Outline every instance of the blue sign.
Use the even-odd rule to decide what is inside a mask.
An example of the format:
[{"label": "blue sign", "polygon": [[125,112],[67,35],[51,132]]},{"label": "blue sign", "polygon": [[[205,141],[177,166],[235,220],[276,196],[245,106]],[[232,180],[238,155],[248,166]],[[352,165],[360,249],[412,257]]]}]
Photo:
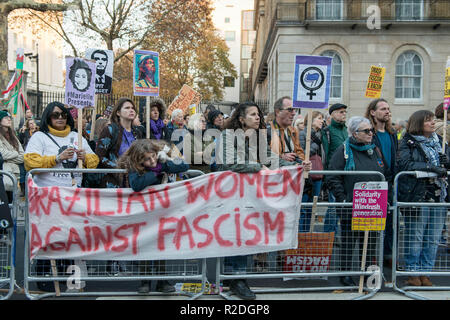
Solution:
[{"label": "blue sign", "polygon": [[293,107],[298,108],[316,108],[320,109],[327,108],[329,99],[331,72],[331,57],[297,55],[295,59],[294,87],[293,94]]}]

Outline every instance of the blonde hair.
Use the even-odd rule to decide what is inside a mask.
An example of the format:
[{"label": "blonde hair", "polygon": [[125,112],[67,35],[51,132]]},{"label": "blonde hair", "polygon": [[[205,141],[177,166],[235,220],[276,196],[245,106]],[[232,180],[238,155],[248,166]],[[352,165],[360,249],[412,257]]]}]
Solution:
[{"label": "blonde hair", "polygon": [[145,153],[157,153],[163,149],[160,146],[155,140],[147,139],[140,139],[134,141],[130,147],[119,159],[117,164],[117,168],[122,169],[127,169],[129,173],[131,171],[135,171],[141,175],[145,173],[145,169],[143,165],[145,158]]},{"label": "blonde hair", "polygon": [[[317,111],[313,111],[312,114],[312,121],[319,116],[322,116],[323,118],[323,114],[321,112]],[[305,127],[307,127],[308,117],[308,113],[304,118],[304,123]]]}]

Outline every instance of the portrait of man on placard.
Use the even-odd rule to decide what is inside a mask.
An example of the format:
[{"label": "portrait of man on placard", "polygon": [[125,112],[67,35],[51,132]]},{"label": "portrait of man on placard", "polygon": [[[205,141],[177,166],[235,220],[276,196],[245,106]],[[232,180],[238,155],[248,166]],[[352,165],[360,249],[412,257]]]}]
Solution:
[{"label": "portrait of man on placard", "polygon": [[114,62],[114,58],[112,50],[92,49],[88,49],[86,52],[86,58],[96,61],[96,67],[95,88],[97,94],[110,94],[112,90],[112,73]]}]

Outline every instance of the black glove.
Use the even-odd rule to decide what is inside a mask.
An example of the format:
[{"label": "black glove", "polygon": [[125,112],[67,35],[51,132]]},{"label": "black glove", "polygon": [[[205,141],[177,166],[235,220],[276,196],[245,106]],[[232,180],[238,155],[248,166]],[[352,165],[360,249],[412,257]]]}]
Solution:
[{"label": "black glove", "polygon": [[447,169],[442,167],[434,166],[432,166],[430,170],[438,175],[438,177],[442,177],[443,178],[447,177]]},{"label": "black glove", "polygon": [[439,154],[439,159],[440,165],[448,169],[449,167],[450,169],[450,162],[447,156],[445,155],[447,154]]}]

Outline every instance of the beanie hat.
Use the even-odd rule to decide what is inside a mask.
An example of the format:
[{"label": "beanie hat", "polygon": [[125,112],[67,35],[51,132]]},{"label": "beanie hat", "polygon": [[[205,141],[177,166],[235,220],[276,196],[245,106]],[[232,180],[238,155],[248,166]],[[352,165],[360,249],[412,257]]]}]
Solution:
[{"label": "beanie hat", "polygon": [[343,104],[339,103],[335,103],[337,104],[333,104],[329,109],[329,114],[331,115],[333,111],[338,110],[343,108],[347,109],[347,106]]},{"label": "beanie hat", "polygon": [[223,113],[221,111],[217,110],[213,110],[208,113],[208,122],[212,124],[213,122],[214,124],[215,117],[216,119],[219,115],[223,115]]},{"label": "beanie hat", "polygon": [[0,113],[0,121],[5,117],[11,117],[11,115],[9,114],[10,113],[4,110],[1,110]]}]

